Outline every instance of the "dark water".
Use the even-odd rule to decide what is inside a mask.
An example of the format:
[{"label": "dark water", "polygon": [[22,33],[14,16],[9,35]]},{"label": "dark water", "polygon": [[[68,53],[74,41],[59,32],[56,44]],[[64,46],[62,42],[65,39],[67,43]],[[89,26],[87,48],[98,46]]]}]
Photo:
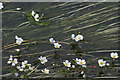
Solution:
[{"label": "dark water", "polygon": [[[4,7],[2,17],[3,25],[2,29],[3,50],[7,45],[15,43],[15,35],[21,36],[24,40],[27,40],[24,44],[19,47],[21,50],[21,55],[25,55],[25,57],[20,58],[23,60],[27,59],[31,64],[39,64],[38,57],[42,55],[43,56],[48,56],[49,63],[45,66],[43,67],[41,66],[37,69],[39,69],[50,66],[53,62],[60,63],[62,62],[53,58],[54,51],[50,51],[47,50],[52,50],[54,49],[53,45],[49,44],[48,39],[52,37],[57,41],[66,42],[71,42],[71,39],[69,39],[72,33],[78,34],[76,33],[80,32],[84,37],[84,40],[88,41],[86,42],[88,43],[82,42],[80,44],[83,55],[82,58],[88,61],[88,69],[93,72],[91,74],[87,73],[87,76],[96,76],[96,70],[95,70],[91,67],[95,65],[98,66],[97,61],[97,59],[101,58],[105,58],[107,61],[111,61],[110,54],[112,52],[118,52],[119,54],[119,49],[118,45],[119,41],[118,36],[118,23],[119,25],[118,17],[119,19],[118,10],[118,3],[108,2],[110,3],[100,3],[96,2],[96,3],[85,2],[73,3],[75,2],[65,3],[57,3],[53,2],[53,3],[48,2],[44,3],[15,3],[11,2],[13,3],[4,3]],[[41,26],[31,23],[27,23],[21,26],[18,26],[21,24],[28,21],[28,20],[21,12],[14,10],[18,7],[21,7],[23,12],[34,10],[40,14],[45,14],[46,18],[51,21],[50,25],[46,26]],[[58,53],[61,57],[62,61],[67,60],[65,59],[71,60],[75,58],[81,56],[76,56],[74,51],[71,51],[71,45],[70,45],[62,43],[62,48],[57,51]],[[3,51],[3,73],[7,73],[6,69],[11,66],[6,63],[10,54],[15,56],[17,55],[15,51],[16,47],[17,46],[14,47],[10,47]],[[114,74],[112,74],[112,69],[109,73],[113,76],[117,76],[119,73],[115,71],[114,70]],[[59,69],[59,67],[50,70],[53,72],[53,73]],[[44,51],[49,51],[47,53],[40,53]],[[27,56],[27,54],[33,54],[32,56]],[[54,75],[58,77],[62,76],[57,73],[59,75]],[[17,12],[13,12],[10,10],[13,10]],[[48,42],[40,42],[42,41],[46,41]],[[36,42],[37,43],[33,43],[31,42]],[[119,63],[116,64],[120,65]],[[36,54],[32,53],[38,53]],[[4,12],[7,11],[9,12]],[[118,61],[120,60],[119,58]],[[64,66],[59,66],[62,67]]]}]

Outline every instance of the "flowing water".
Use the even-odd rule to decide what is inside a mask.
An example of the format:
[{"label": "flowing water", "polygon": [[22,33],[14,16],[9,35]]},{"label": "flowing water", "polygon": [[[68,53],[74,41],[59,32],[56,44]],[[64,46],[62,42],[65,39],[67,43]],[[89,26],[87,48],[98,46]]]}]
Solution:
[{"label": "flowing water", "polygon": [[[15,40],[15,36],[17,35],[23,38],[26,41],[19,47],[21,50],[20,55],[22,55],[21,60],[25,60],[26,59],[33,65],[37,66],[39,63],[38,57],[42,55],[43,56],[47,56],[49,62],[44,66],[39,66],[38,69],[42,69],[46,67],[50,67],[53,63],[62,63],[62,61],[68,60],[72,60],[77,57],[79,57],[79,55],[75,55],[75,52],[71,50],[71,45],[68,45],[69,42],[71,42],[71,34],[75,34],[79,33],[83,35],[85,41],[78,43],[81,48],[82,54],[82,58],[86,60],[87,61],[88,71],[92,71],[89,73],[87,73],[87,76],[96,76],[97,72],[96,70],[91,67],[95,65],[98,66],[97,60],[100,58],[103,58],[109,62],[110,61],[111,61],[110,53],[113,52],[118,52],[119,55],[119,49],[118,45],[119,41],[118,34],[118,26],[119,22],[118,17],[119,19],[118,10],[118,3],[110,2],[106,3],[100,2],[70,2],[66,3],[62,2],[36,2],[38,3],[28,2],[21,3],[14,2],[10,2],[12,3],[4,3],[4,8],[2,14],[2,36],[3,46],[2,44],[3,52],[2,51],[3,59],[3,74],[11,73],[6,69],[10,67],[12,67],[6,63],[9,57],[9,55],[17,56],[17,54],[15,50],[16,49]],[[42,26],[32,23],[29,22],[27,18],[22,12],[25,12],[33,10],[39,13],[40,14],[44,14],[47,19],[51,22],[50,24],[46,26]],[[56,41],[60,41],[62,45],[61,49],[56,50],[62,60],[56,59],[53,57],[54,51],[54,47],[52,44],[48,43],[49,38],[53,37]],[[55,67],[57,68],[51,69],[51,73],[55,73],[54,77],[63,77],[62,75],[56,72],[60,67]],[[111,76],[115,76],[119,75],[119,72],[114,71],[113,75],[112,70],[109,72]],[[21,6],[22,10],[17,12],[16,8]],[[120,62],[117,62],[118,67],[116,68],[119,68],[120,64]],[[120,61],[120,58],[116,60],[116,61]],[[36,75],[34,74],[34,76],[38,76]],[[49,76],[53,76],[52,74]],[[77,77],[79,76],[74,76]]]}]

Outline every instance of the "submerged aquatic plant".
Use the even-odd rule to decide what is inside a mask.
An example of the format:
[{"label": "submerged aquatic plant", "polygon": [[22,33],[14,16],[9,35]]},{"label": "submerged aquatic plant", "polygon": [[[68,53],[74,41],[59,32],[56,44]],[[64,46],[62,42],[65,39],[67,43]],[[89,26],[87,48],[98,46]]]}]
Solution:
[{"label": "submerged aquatic plant", "polygon": [[71,46],[71,50],[75,51],[75,54],[78,55],[82,56],[82,51],[83,53],[81,45],[78,45],[82,43],[80,42],[83,41],[83,35],[77,34],[78,35],[72,34],[71,37],[72,41],[70,43],[72,47]]}]

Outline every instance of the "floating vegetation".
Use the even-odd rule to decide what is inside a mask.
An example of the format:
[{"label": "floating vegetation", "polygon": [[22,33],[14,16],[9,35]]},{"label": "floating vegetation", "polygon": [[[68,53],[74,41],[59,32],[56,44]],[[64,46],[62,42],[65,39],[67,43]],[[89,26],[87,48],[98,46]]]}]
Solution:
[{"label": "floating vegetation", "polygon": [[28,12],[30,11],[26,12],[26,13],[28,20],[32,23],[42,26],[46,26],[50,25],[50,21],[49,20],[45,18],[44,14],[42,14],[40,15],[33,10],[33,11]]}]

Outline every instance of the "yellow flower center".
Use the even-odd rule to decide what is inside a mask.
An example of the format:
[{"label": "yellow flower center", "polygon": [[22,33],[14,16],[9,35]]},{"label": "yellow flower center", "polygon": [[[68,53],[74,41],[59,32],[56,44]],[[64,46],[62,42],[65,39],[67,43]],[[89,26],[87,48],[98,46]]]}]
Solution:
[{"label": "yellow flower center", "polygon": [[77,60],[74,61],[77,62]]},{"label": "yellow flower center", "polygon": [[44,62],[43,58],[42,60],[39,61]]},{"label": "yellow flower center", "polygon": [[100,62],[100,65],[103,65],[103,62]]},{"label": "yellow flower center", "polygon": [[11,61],[11,63],[14,63],[14,61]]},{"label": "yellow flower center", "polygon": [[82,38],[78,37],[79,40],[82,40],[80,39]]},{"label": "yellow flower center", "polygon": [[65,66],[68,66],[68,63],[66,63]]},{"label": "yellow flower center", "polygon": [[117,56],[113,55],[113,59],[114,58]]},{"label": "yellow flower center", "polygon": [[80,64],[83,64],[83,62],[80,62]]},{"label": "yellow flower center", "polygon": [[56,48],[58,48],[58,45],[56,45]]},{"label": "yellow flower center", "polygon": [[19,44],[21,42],[16,42]]},{"label": "yellow flower center", "polygon": [[28,66],[26,62],[25,65],[26,66]]},{"label": "yellow flower center", "polygon": [[47,73],[47,71],[44,71],[44,73]]}]

